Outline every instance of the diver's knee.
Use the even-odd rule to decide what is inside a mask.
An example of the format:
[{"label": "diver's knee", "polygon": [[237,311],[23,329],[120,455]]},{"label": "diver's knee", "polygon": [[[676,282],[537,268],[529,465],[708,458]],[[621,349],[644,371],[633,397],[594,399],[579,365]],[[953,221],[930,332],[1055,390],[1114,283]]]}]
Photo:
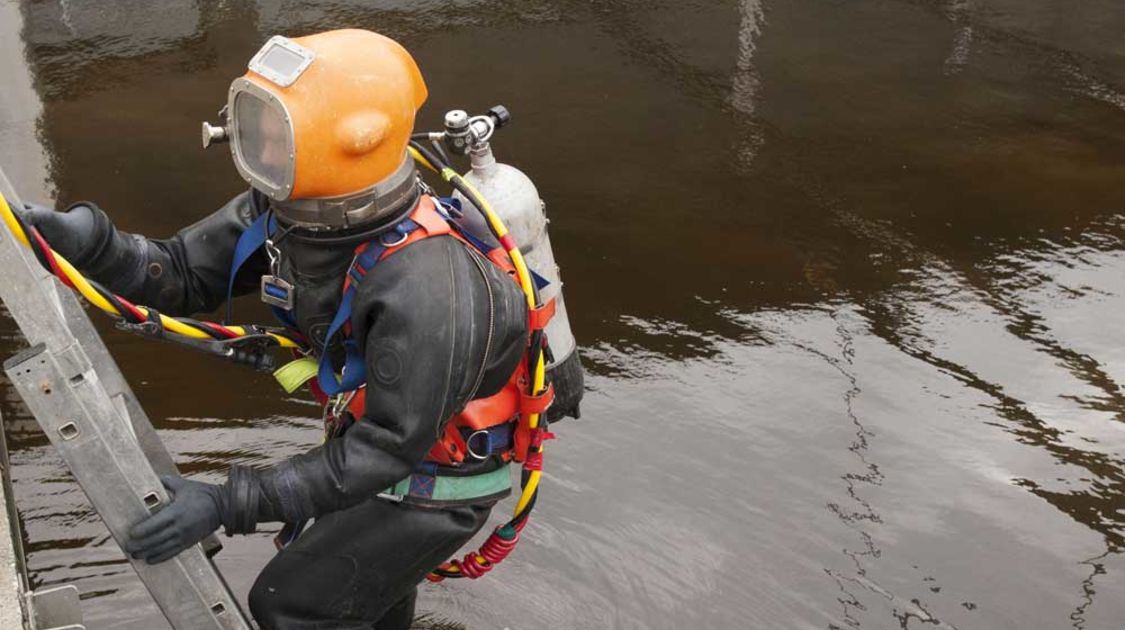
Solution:
[{"label": "diver's knee", "polygon": [[271,630],[283,628],[281,620],[283,616],[281,609],[283,602],[276,589],[267,585],[268,579],[265,571],[256,578],[248,596],[248,605],[252,616],[263,630]]}]

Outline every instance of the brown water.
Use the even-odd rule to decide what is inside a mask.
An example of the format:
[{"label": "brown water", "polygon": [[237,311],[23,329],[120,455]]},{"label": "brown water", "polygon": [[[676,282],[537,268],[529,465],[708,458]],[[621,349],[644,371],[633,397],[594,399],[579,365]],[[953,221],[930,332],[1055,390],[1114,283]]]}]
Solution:
[{"label": "brown water", "polygon": [[[517,121],[494,142],[498,155],[531,173],[547,200],[573,324],[591,373],[583,420],[559,425],[537,514],[518,552],[484,581],[424,587],[420,610],[468,628],[1119,628],[1125,616],[1125,284],[1125,14],[1118,0],[973,0],[492,2],[468,0],[412,2],[73,2],[1,0],[4,92],[0,94],[0,162],[29,196],[97,200],[126,229],[162,236],[214,209],[241,188],[226,152],[198,150],[198,121],[214,118],[229,82],[266,37],[346,26],[374,28],[402,40],[419,59],[432,93],[419,126],[433,128],[447,109],[507,104]],[[307,448],[319,438],[312,405],[281,396],[270,379],[190,353],[122,335],[101,325],[127,376],[185,471],[216,482],[231,463],[264,465]],[[33,579],[38,586],[73,581],[83,591],[90,628],[154,628],[164,623],[58,458],[8,390],[3,404]],[[272,551],[266,533],[229,541],[218,562],[241,595]],[[238,305],[245,317],[262,314],[251,299]],[[9,322],[3,355],[18,347]]]}]

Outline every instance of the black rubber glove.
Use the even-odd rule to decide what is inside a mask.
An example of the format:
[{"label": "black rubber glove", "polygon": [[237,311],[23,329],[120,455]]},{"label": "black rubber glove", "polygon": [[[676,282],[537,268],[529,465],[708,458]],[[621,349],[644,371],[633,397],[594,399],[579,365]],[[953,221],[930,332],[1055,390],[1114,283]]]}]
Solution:
[{"label": "black rubber glove", "polygon": [[192,481],[172,476],[162,476],[161,481],[172,495],[172,502],[162,510],[134,525],[129,532],[129,538],[123,546],[124,550],[135,559],[143,559],[150,564],[155,564],[171,558],[200,541],[223,524],[223,515],[227,510],[227,493],[224,486]]},{"label": "black rubber glove", "polygon": [[97,243],[95,218],[93,209],[83,204],[76,204],[61,212],[36,204],[25,204],[19,214],[24,222],[36,227],[46,240],[52,249],[80,268],[94,254]]}]

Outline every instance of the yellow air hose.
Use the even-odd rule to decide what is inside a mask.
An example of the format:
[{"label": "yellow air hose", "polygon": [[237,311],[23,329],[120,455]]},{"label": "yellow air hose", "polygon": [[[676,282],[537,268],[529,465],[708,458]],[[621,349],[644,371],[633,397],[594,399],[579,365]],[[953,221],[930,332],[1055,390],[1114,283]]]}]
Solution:
[{"label": "yellow air hose", "polygon": [[[527,300],[529,310],[538,307],[532,278],[522,255],[508,231],[502,220],[489,203],[472,185],[451,168],[443,166],[439,169],[419,151],[413,147],[409,147],[410,154],[419,163],[438,174],[448,183],[459,185],[471,193],[472,201],[483,212],[495,235],[505,249],[516,270],[518,280]],[[541,470],[530,470],[519,499],[513,511],[513,516],[518,517],[533,499],[541,478]],[[540,351],[533,369],[532,378],[532,392],[538,394],[543,390],[545,382],[545,367],[543,355]],[[539,426],[540,414],[536,413],[529,416],[529,426],[533,430]],[[477,554],[478,561],[484,561],[483,557]]]},{"label": "yellow air hose", "polygon": [[[537,307],[532,278],[520,251],[510,238],[507,228],[489,203],[471,184],[450,168],[446,167],[441,170],[442,178],[450,182],[457,181],[473,194],[474,201],[478,201],[497,238],[504,244],[507,253],[516,269],[517,277],[526,297],[529,309],[533,309]],[[534,470],[529,472],[529,477],[519,500],[514,510],[514,514],[519,514],[532,498],[540,480],[541,471]],[[543,389],[545,382],[545,367],[542,353],[540,353],[532,375],[532,391],[538,393]],[[540,414],[530,414],[529,425],[532,430],[538,427]]]}]

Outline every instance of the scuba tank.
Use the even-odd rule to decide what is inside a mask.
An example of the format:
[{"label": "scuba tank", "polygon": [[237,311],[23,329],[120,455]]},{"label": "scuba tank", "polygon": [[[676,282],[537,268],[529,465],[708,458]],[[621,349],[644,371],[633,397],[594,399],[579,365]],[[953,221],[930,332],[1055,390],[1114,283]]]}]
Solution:
[{"label": "scuba tank", "polygon": [[[462,176],[487,199],[504,222],[523,255],[528,267],[536,275],[542,303],[555,299],[555,312],[545,329],[550,351],[546,367],[548,377],[555,387],[555,401],[545,414],[549,422],[568,416],[579,418],[579,404],[582,397],[584,376],[574,336],[571,330],[563,295],[559,268],[555,260],[549,236],[546,206],[530,178],[517,168],[497,161],[488,142],[492,132],[510,122],[511,116],[505,107],[496,105],[483,116],[470,116],[461,109],[447,112],[445,119],[445,133],[440,135],[443,143],[451,152],[470,156],[470,171]],[[458,191],[453,195],[465,211],[459,220],[466,229],[492,247],[499,246],[488,227],[483,213]]]}]

